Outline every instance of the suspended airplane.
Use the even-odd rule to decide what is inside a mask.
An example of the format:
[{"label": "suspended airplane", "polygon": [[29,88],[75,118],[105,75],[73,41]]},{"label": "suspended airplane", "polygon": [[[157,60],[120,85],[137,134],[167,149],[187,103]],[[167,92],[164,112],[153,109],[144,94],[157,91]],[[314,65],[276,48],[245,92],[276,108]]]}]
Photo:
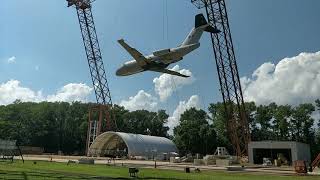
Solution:
[{"label": "suspended airplane", "polygon": [[136,49],[131,47],[122,39],[118,40],[118,42],[134,59],[130,61],[124,63],[122,67],[119,68],[116,72],[116,76],[126,76],[146,71],[152,71],[170,74],[172,75],[184,77],[189,77],[178,72],[166,69],[170,64],[175,63],[183,59],[183,57],[196,49],[200,47],[199,41],[204,31],[212,33],[218,33],[221,31],[215,28],[214,28],[208,24],[203,14],[199,14],[195,16],[195,26],[186,38],[181,45],[175,48],[168,49],[164,49],[157,51],[153,52],[151,55],[145,56]]}]

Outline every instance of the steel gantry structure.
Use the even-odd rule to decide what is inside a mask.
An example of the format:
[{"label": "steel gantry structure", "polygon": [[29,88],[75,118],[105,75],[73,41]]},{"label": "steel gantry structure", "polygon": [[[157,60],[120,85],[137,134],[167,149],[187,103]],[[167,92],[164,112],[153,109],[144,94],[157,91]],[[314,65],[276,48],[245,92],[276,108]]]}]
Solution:
[{"label": "steel gantry structure", "polygon": [[[91,3],[95,0],[66,0],[68,3],[68,7],[72,6],[76,9],[82,36],[86,54],[89,67],[94,90],[98,106],[92,107],[89,111],[88,131],[87,136],[86,151],[88,152],[90,146],[97,136],[101,133],[102,129],[102,119],[106,118],[106,130],[110,130],[115,129],[116,125],[114,117],[111,112],[112,105],[113,106],[105,70],[99,45],[98,37],[97,36],[93,17],[91,9]],[[98,120],[93,116],[94,112],[98,112]]]},{"label": "steel gantry structure", "polygon": [[211,38],[214,52],[217,69],[220,85],[220,89],[222,94],[225,111],[227,131],[232,144],[237,156],[247,155],[247,146],[250,139],[250,135],[249,126],[246,113],[240,81],[237,65],[229,24],[225,1],[226,0],[192,0],[190,1],[200,9],[204,8],[206,12],[209,23],[215,28],[221,30],[221,33],[211,34]]},{"label": "steel gantry structure", "polygon": [[[200,9],[205,8],[209,24],[222,31],[216,34],[211,33],[211,37],[220,85],[220,89],[222,94],[224,104],[226,119],[226,123],[229,136],[237,156],[241,156],[247,154],[247,146],[250,139],[250,133],[240,81],[231,35],[226,8],[225,0],[192,0],[190,1]],[[112,121],[115,128],[116,126],[114,116],[109,112],[112,107],[112,101],[104,67],[91,9],[91,3],[96,0],[67,0],[68,6],[72,6],[76,8],[81,31],[90,71],[97,102],[99,106],[91,109],[89,113],[88,138],[87,141],[87,150],[97,136],[100,134],[102,125],[102,115],[106,113],[106,120],[107,130],[112,130],[111,123]],[[93,120],[91,117],[94,111],[98,111],[99,120]]]}]

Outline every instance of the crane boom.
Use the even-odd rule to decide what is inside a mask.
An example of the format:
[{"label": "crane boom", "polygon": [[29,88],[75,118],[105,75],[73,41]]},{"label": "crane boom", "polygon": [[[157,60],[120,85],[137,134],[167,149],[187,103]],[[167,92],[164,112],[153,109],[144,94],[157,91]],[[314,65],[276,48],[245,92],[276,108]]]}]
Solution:
[{"label": "crane boom", "polygon": [[222,31],[221,33],[211,34],[211,39],[213,47],[221,91],[223,99],[225,112],[226,112],[226,124],[228,133],[232,144],[237,156],[247,155],[247,146],[249,141],[251,140],[249,126],[246,113],[238,70],[231,34],[226,7],[225,0],[192,0],[190,1],[200,9],[205,8],[209,24],[213,27]]},{"label": "crane boom", "polygon": [[[83,43],[84,45],[90,72],[96,99],[97,104],[104,106],[107,108],[100,108],[100,112],[103,109],[108,112],[106,112],[107,129],[111,131],[111,126],[110,119],[114,120],[110,110],[113,105],[107,78],[103,62],[98,39],[96,32],[94,21],[91,9],[91,3],[95,0],[67,0],[68,4],[68,7],[72,6],[76,8],[77,14],[82,35]],[[101,132],[102,122],[101,120],[102,116],[100,115],[98,120],[93,120],[89,116],[89,121],[87,139],[87,151],[90,146],[95,139]],[[91,113],[88,115],[91,116]]]}]

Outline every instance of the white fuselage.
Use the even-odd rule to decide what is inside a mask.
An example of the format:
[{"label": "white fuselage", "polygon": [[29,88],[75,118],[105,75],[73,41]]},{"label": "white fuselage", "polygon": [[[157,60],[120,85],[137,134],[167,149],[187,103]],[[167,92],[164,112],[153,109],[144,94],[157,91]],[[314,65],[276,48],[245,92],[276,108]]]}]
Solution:
[{"label": "white fuselage", "polygon": [[[165,50],[160,50],[163,51],[167,51],[163,55],[158,53],[154,53],[150,55],[146,56],[146,58],[152,62],[152,66],[155,66],[155,69],[159,64],[159,67],[166,67],[173,63],[175,63],[183,59],[183,57],[201,46],[199,42],[194,44],[188,45],[182,45],[176,48],[173,48]],[[131,60],[126,62],[116,71],[116,75],[121,76],[126,76],[138,73],[146,70],[153,67],[142,67],[138,64],[136,60]],[[161,51],[156,51],[159,52]]]},{"label": "white fuselage", "polygon": [[140,52],[126,44],[123,39],[118,41],[121,46],[129,52],[129,53],[134,59],[125,63],[116,71],[116,75],[121,76],[126,76],[138,73],[144,71],[152,71],[165,73],[185,77],[189,77],[187,76],[171,70],[170,69],[166,69],[170,64],[175,63],[183,59],[183,57],[196,49],[200,47],[199,41],[204,31],[212,32],[213,33],[217,33],[218,31],[209,25],[206,20],[202,13],[195,16],[195,25],[185,39],[181,44],[181,45],[175,48],[158,50],[147,56],[143,56]]}]

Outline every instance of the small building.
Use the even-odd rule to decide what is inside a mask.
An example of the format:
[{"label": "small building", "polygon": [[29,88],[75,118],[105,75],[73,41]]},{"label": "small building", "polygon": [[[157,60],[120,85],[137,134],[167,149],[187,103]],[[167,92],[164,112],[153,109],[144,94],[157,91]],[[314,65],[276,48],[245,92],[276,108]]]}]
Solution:
[{"label": "small building", "polygon": [[248,150],[249,162],[253,164],[263,164],[263,158],[270,158],[271,160],[278,159],[279,155],[280,155],[286,159],[287,159],[289,166],[293,162],[297,160],[304,160],[310,163],[311,161],[310,146],[307,144],[302,143],[293,141],[253,141],[248,144]]},{"label": "small building", "polygon": [[176,145],[169,139],[162,137],[144,135],[119,132],[105,132],[98,136],[92,144],[89,149],[88,155],[91,156],[103,157],[104,156],[126,156],[130,158],[139,157],[145,159],[154,159],[152,158],[161,159],[169,159],[170,155],[175,154],[178,152]]}]

